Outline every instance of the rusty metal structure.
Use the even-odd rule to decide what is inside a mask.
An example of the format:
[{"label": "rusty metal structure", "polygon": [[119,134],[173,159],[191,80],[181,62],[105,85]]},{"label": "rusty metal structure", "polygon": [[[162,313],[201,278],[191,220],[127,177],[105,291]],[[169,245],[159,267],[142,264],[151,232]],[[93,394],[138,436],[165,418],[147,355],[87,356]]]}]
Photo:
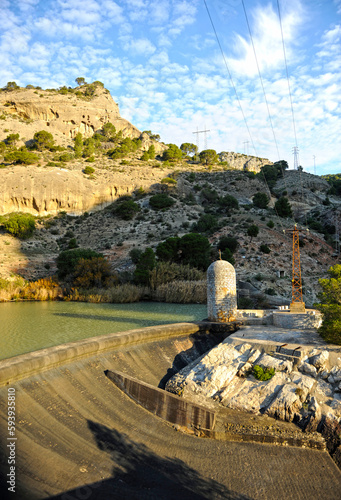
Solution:
[{"label": "rusty metal structure", "polygon": [[305,304],[303,300],[302,291],[302,284],[301,271],[300,260],[299,237],[299,231],[295,223],[295,227],[293,231],[287,231],[293,233],[293,246],[292,269],[292,300],[290,306],[290,312],[305,312]]}]

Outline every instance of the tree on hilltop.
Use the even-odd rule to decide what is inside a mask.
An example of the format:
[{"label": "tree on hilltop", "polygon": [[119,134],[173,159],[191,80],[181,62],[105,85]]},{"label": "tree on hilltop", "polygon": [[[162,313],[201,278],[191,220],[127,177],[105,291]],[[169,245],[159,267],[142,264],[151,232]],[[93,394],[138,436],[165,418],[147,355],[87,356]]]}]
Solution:
[{"label": "tree on hilltop", "polygon": [[12,91],[17,89],[20,88],[16,83],[15,81],[10,81],[12,82],[8,82],[6,86],[5,85],[4,90]]},{"label": "tree on hilltop", "polygon": [[194,156],[196,155],[198,151],[198,147],[194,144],[190,143],[182,143],[180,147],[181,151],[187,156]]},{"label": "tree on hilltop", "polygon": [[215,150],[211,149],[206,149],[208,150],[204,150],[199,153],[200,162],[206,165],[210,164],[215,163],[218,161],[218,156]]},{"label": "tree on hilltop", "polygon": [[151,139],[159,141],[160,139],[160,135],[158,134],[153,134],[150,130],[146,130],[142,132],[148,134]]},{"label": "tree on hilltop", "polygon": [[168,160],[173,161],[182,159],[182,152],[178,147],[177,145],[173,144],[169,144],[168,147],[168,149],[164,151],[162,158],[164,160]]},{"label": "tree on hilltop", "polygon": [[86,84],[85,78],[83,77],[77,77],[75,80],[78,86],[81,86]]}]

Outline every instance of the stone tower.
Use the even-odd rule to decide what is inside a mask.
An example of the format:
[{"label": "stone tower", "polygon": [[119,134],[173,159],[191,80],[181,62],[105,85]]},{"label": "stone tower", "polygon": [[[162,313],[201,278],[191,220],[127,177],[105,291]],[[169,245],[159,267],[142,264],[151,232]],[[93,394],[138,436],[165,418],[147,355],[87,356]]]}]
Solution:
[{"label": "stone tower", "polygon": [[229,262],[222,260],[217,260],[210,265],[207,271],[207,294],[208,320],[216,322],[227,322],[236,320],[237,310],[236,277],[235,269]]}]

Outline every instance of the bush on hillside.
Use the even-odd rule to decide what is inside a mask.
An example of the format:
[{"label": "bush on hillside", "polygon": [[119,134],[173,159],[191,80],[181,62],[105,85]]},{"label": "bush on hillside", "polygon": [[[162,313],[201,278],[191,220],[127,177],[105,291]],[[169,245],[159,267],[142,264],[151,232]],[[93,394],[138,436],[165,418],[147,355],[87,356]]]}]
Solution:
[{"label": "bush on hillside", "polygon": [[3,221],[3,225],[6,231],[15,236],[21,238],[29,238],[33,234],[35,227],[35,218],[31,214],[17,213],[12,213]]},{"label": "bush on hillside", "polygon": [[321,303],[316,305],[316,306],[321,312],[323,316],[323,321],[321,327],[318,329],[321,336],[326,342],[341,345],[341,264],[336,264],[329,269],[328,273],[330,277],[325,279],[320,279],[319,283],[322,289],[318,297],[319,297]]},{"label": "bush on hillside", "polygon": [[174,205],[175,201],[174,199],[165,194],[156,194],[151,197],[149,201],[150,206],[154,209],[157,210],[165,209],[169,208],[173,205]]},{"label": "bush on hillside", "polygon": [[103,255],[94,251],[90,249],[86,249],[78,248],[80,249],[65,250],[60,253],[57,258],[57,262],[58,276],[61,280],[72,276],[80,259],[87,259],[103,257]]},{"label": "bush on hillside", "polygon": [[28,165],[36,163],[39,161],[39,156],[34,153],[29,151],[25,148],[15,151],[13,151],[9,153],[4,156],[4,161],[6,162],[20,164]]},{"label": "bush on hillside", "polygon": [[113,210],[113,213],[118,216],[124,220],[129,220],[133,219],[136,214],[140,211],[140,206],[132,200],[125,200],[121,202],[118,202],[115,206]]},{"label": "bush on hillside", "polygon": [[275,209],[278,215],[283,218],[292,217],[293,215],[292,211],[288,198],[287,198],[283,196],[280,199],[276,201],[275,205]]},{"label": "bush on hillside", "polygon": [[108,288],[118,283],[118,279],[112,274],[109,262],[104,257],[93,257],[89,259],[80,258],[75,267],[73,277],[73,284],[74,286],[87,289],[95,287],[102,288]]},{"label": "bush on hillside", "polygon": [[256,206],[257,208],[266,209],[270,200],[266,193],[262,192],[259,192],[255,194],[252,200],[255,207]]}]

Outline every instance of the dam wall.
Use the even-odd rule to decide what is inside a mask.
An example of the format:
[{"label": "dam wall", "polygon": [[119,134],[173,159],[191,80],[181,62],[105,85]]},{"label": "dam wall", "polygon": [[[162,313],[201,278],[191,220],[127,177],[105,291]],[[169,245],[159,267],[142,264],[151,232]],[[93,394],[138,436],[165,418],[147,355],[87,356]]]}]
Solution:
[{"label": "dam wall", "polygon": [[[279,500],[317,498],[337,500],[340,472],[325,451],[294,447],[279,447],[268,444],[222,441],[204,439],[177,431],[171,423],[166,422],[133,401],[104,374],[107,370],[116,371],[156,387],[162,387],[171,375],[218,343],[224,337],[210,333],[207,324],[182,323],[104,336],[39,351],[0,362],[0,486],[1,498],[7,498],[8,450],[6,446],[8,435],[8,394],[15,394],[16,428],[15,462],[16,492],[13,498],[28,500],[50,499],[61,500],[135,498],[141,500],[161,499],[168,500],[246,498],[261,499],[265,497]],[[244,420],[239,411],[237,416],[241,434],[245,432],[254,415]],[[267,425],[275,425],[269,419]]]}]

